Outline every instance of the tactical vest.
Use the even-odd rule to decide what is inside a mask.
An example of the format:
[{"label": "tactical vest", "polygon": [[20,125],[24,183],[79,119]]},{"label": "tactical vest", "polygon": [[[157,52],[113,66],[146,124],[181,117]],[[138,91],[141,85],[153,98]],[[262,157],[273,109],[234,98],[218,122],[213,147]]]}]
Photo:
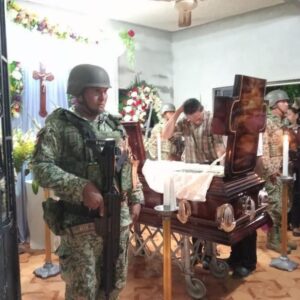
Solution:
[{"label": "tactical vest", "polygon": [[[89,122],[79,117],[70,111],[60,108],[50,115],[47,121],[52,121],[60,120],[65,126],[60,140],[63,142],[63,149],[56,163],[62,169],[67,172],[82,178],[88,179],[96,185],[101,192],[103,188],[103,173],[95,155],[95,149],[93,149],[93,140],[98,139],[113,138],[116,140],[116,144],[124,139],[125,133],[120,123],[111,115],[106,115],[99,126],[107,124],[110,130],[106,132],[99,131],[93,128]],[[83,214],[80,215],[81,208],[72,203],[71,199],[67,199],[68,205],[63,207],[51,206],[53,203],[49,202],[48,212],[47,218],[52,225],[64,229],[79,224],[87,223],[92,221],[94,217],[86,214],[86,209],[82,209]],[[117,164],[116,180],[115,182],[120,192],[126,192],[130,193],[132,188],[131,175],[131,164],[127,156],[117,153],[116,166]],[[63,191],[56,194],[64,201]],[[63,210],[63,221],[58,212],[59,210]]]}]

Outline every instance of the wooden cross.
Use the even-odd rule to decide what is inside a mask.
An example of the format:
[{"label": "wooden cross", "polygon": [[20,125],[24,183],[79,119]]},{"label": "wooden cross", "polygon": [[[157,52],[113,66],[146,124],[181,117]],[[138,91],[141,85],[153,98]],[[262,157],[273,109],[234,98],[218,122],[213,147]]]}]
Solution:
[{"label": "wooden cross", "polygon": [[233,90],[233,97],[228,97],[216,96],[214,100],[214,116],[212,124],[212,130],[215,134],[228,135],[225,162],[225,177],[230,178],[242,175],[254,170],[256,162],[259,133],[265,130],[266,122],[266,104],[264,100],[266,80],[242,75],[236,75]]},{"label": "wooden cross", "polygon": [[52,73],[46,73],[44,65],[41,62],[40,64],[40,71],[33,71],[33,78],[40,81],[40,108],[39,115],[42,117],[46,117],[48,113],[47,114],[46,105],[46,81],[51,81],[55,78],[54,77]]}]

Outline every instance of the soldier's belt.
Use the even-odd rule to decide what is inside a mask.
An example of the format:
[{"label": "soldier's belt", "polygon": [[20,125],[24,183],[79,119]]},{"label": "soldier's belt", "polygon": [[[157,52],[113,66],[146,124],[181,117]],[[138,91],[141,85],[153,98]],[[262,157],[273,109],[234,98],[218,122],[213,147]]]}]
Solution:
[{"label": "soldier's belt", "polygon": [[[103,229],[101,222],[97,221],[100,219],[96,220],[95,221],[95,222],[86,223],[69,227],[68,229],[67,227],[67,232],[71,234],[73,236],[75,236],[87,234],[96,234],[102,236],[104,227]],[[124,226],[120,228],[120,231],[123,231],[128,228],[128,226]]]},{"label": "soldier's belt", "polygon": [[75,236],[83,234],[91,234],[96,233],[96,227],[94,222],[92,223],[88,223],[77,225],[70,227],[67,229],[71,234],[71,235]]}]

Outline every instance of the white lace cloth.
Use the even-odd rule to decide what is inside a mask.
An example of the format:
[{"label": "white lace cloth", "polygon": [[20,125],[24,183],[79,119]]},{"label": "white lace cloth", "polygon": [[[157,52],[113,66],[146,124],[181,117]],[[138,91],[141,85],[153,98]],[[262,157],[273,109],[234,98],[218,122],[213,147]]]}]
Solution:
[{"label": "white lace cloth", "polygon": [[142,171],[150,188],[159,193],[164,193],[164,205],[176,205],[176,198],[202,202],[206,201],[206,194],[209,187],[214,176],[223,176],[225,167],[217,165],[208,165],[194,164],[175,161],[158,161],[146,160]]}]

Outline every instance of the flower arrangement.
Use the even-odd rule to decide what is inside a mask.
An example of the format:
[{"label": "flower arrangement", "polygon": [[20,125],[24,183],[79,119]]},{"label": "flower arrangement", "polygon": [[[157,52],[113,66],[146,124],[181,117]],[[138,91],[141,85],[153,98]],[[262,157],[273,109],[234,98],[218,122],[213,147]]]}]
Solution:
[{"label": "flower arrangement", "polygon": [[34,149],[36,137],[34,133],[31,131],[24,133],[19,129],[13,129],[13,150],[12,154],[16,171],[16,172],[20,172],[25,161],[29,160],[31,157]]},{"label": "flower arrangement", "polygon": [[23,82],[23,78],[22,71],[20,63],[16,61],[12,61],[8,66],[9,70],[9,78],[11,103],[10,106],[11,116],[15,118],[19,117],[22,110],[22,102]]},{"label": "flower arrangement", "polygon": [[[43,34],[47,34],[56,38],[65,40],[66,39],[70,39],[79,42],[99,44],[98,40],[91,41],[88,37],[85,37],[75,32],[71,29],[64,29],[60,28],[58,24],[54,24],[50,22],[46,17],[40,19],[35,13],[29,12],[23,8],[14,0],[7,0],[7,9],[12,20],[14,22],[21,25],[26,29],[31,31],[35,30]],[[127,59],[130,65],[133,66],[135,61],[135,41],[134,39],[135,33],[132,29],[127,31],[123,30],[118,34],[126,48],[127,54]]]},{"label": "flower arrangement", "polygon": [[149,85],[144,82],[140,83],[135,83],[129,90],[127,94],[127,99],[125,99],[121,111],[122,116],[124,121],[139,121],[143,125],[145,124],[147,117],[152,105],[152,113],[159,121],[161,118],[160,113],[161,105],[161,101],[158,94],[157,89]]},{"label": "flower arrangement", "polygon": [[119,33],[119,35],[122,41],[126,48],[127,52],[127,59],[130,65],[133,67],[135,62],[135,38],[134,40],[135,33],[132,29],[128,30],[129,31],[124,30]]},{"label": "flower arrangement", "polygon": [[[40,32],[44,34],[48,34],[59,39],[70,39],[74,40],[78,42],[83,42],[87,43],[90,42],[88,38],[80,35],[74,32],[70,29],[63,30],[59,28],[58,24],[53,24],[45,17],[41,19],[34,13],[30,12],[23,8],[13,0],[9,0],[7,3],[7,9],[11,18],[16,23],[21,25],[25,28],[29,30],[35,30]],[[96,40],[93,42],[97,44],[100,42]]]}]

